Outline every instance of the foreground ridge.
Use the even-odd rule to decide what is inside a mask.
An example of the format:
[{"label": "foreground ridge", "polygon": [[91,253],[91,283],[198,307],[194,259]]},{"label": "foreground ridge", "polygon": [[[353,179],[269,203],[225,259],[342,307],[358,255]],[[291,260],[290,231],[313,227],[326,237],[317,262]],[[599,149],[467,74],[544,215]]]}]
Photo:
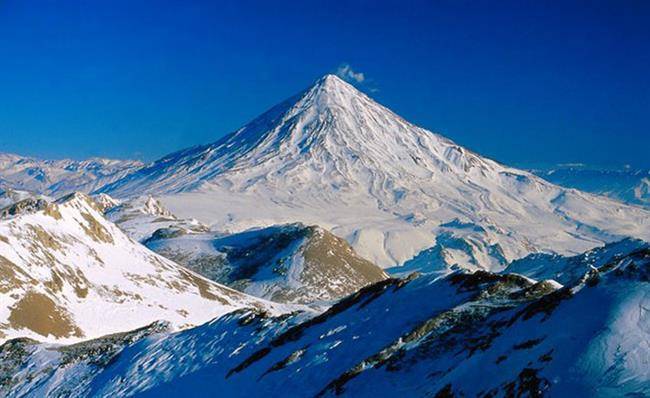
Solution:
[{"label": "foreground ridge", "polygon": [[[648,316],[639,308],[649,308],[647,292],[650,281],[650,250],[641,244],[614,257],[605,254],[594,262],[584,258],[585,272],[563,286],[552,280],[534,280],[518,274],[496,274],[484,271],[454,273],[443,278],[414,274],[405,279],[385,279],[350,295],[316,317],[304,319],[305,315],[289,314],[278,317],[250,309],[237,310],[199,327],[170,334],[162,324],[69,347],[54,346],[27,340],[13,340],[0,347],[0,393],[16,396],[39,394],[43,396],[88,396],[194,394],[224,394],[241,398],[288,394],[300,397],[327,396],[391,396],[400,393],[410,396],[595,396],[646,395],[650,392],[649,375],[643,359],[648,357]],[[48,366],[40,365],[46,357]],[[9,369],[9,378],[2,370]]]},{"label": "foreground ridge", "polygon": [[0,222],[0,299],[4,307],[0,313],[0,342],[15,337],[27,337],[41,341],[62,342],[74,342],[139,327],[158,320],[167,320],[174,329],[200,324],[222,314],[245,307],[264,309],[271,312],[284,311],[281,306],[251,297],[208,280],[156,254],[128,237],[117,227],[102,216],[100,206],[85,194],[73,193],[52,203],[39,199],[25,199],[31,206],[18,206]]}]

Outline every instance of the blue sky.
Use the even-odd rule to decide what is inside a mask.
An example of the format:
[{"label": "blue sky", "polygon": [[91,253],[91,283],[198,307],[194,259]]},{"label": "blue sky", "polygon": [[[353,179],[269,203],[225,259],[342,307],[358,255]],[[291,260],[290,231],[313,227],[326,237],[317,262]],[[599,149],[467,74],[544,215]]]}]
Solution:
[{"label": "blue sky", "polygon": [[215,140],[238,127],[271,106],[310,85],[315,79],[346,64],[366,78],[357,86],[410,121],[443,134],[476,151],[503,162],[520,165],[540,163],[573,162],[650,167],[650,2],[468,1],[272,1],[60,1],[0,0],[0,150],[47,158],[99,156],[152,159],[181,148]]}]

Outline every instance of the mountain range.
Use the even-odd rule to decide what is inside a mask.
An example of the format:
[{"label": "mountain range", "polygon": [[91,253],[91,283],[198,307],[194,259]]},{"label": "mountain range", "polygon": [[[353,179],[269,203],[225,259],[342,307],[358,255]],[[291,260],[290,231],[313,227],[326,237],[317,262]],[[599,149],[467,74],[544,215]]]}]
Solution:
[{"label": "mountain range", "polygon": [[[239,232],[251,227],[298,222],[319,225],[347,240],[360,255],[383,267],[399,266],[417,257],[419,269],[454,265],[477,269],[500,270],[510,261],[538,251],[573,254],[628,236],[649,239],[650,211],[594,195],[554,185],[528,172],[508,167],[480,156],[441,136],[411,124],[337,77],[328,74],[310,88],[276,106],[235,132],[212,144],[190,148],[168,155],[98,190],[119,198],[127,198],[147,194],[157,195],[164,204],[181,217],[192,217],[223,232]],[[426,257],[429,252],[441,253],[430,259]]]},{"label": "mountain range", "polygon": [[15,340],[0,347],[0,392],[9,396],[181,396],[220,395],[236,397],[298,396],[303,397],[347,396],[522,397],[557,396],[646,396],[650,388],[648,333],[650,329],[648,286],[650,275],[650,251],[641,245],[622,252],[617,247],[605,248],[586,259],[606,252],[616,258],[597,268],[574,259],[588,271],[563,286],[551,280],[535,280],[519,274],[496,274],[484,271],[453,273],[443,278],[414,275],[406,279],[386,279],[345,298],[321,314],[305,320],[298,315],[271,316],[252,310],[238,310],[198,327],[171,334],[160,322],[141,329],[68,346],[38,343],[27,339]]},{"label": "mountain range", "polygon": [[646,169],[634,168],[628,166],[615,168],[590,166],[585,164],[561,164],[559,165],[535,168],[530,171],[547,180],[560,185],[606,196],[628,203],[646,207],[650,207],[650,170]]},{"label": "mountain range", "polygon": [[143,162],[131,160],[119,160],[99,158],[92,158],[80,161],[68,159],[56,160],[44,160],[5,153],[0,153],[0,188],[7,188],[30,192],[34,192],[55,197],[62,196],[76,191],[83,192],[90,192],[127,175],[143,166]]},{"label": "mountain range", "polygon": [[0,156],[0,396],[17,397],[202,396],[425,396],[430,397],[647,396],[650,392],[650,244],[650,217],[642,187],[627,197],[629,183],[610,190],[601,182],[582,182],[595,194],[576,190],[566,173],[517,170],[481,156],[442,136],[413,125],[336,76],[328,75],[217,142],[177,151],[151,163],[106,159],[48,161],[11,155]]},{"label": "mountain range", "polygon": [[0,342],[15,337],[29,337],[44,341],[75,342],[121,331],[133,329],[161,319],[171,323],[172,328],[186,327],[203,323],[215,317],[240,308],[252,307],[274,312],[282,312],[282,306],[260,300],[212,282],[147,249],[127,236],[115,225],[105,219],[92,199],[76,192],[51,203],[22,207],[22,211],[0,220],[0,296],[2,304],[0,311]]}]

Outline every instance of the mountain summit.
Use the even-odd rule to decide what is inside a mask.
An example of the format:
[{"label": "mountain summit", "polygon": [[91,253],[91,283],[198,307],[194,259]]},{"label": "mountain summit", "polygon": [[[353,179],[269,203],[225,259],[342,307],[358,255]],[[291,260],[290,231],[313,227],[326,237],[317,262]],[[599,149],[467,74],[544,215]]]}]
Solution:
[{"label": "mountain summit", "polygon": [[446,147],[453,144],[447,140],[410,124],[336,76],[327,74],[308,90],[276,106],[234,133],[211,145],[196,147],[167,156],[132,176],[108,187],[108,191],[121,197],[135,194],[130,180],[147,180],[146,192],[158,194],[196,190],[201,183],[214,182],[217,175],[241,173],[243,168],[251,169],[248,179],[272,178],[289,174],[294,181],[310,185],[324,185],[339,190],[359,186],[380,184],[384,176],[377,175],[387,173],[397,177],[416,177],[429,176],[432,170],[448,170],[457,165],[467,169],[471,164],[479,164],[478,159],[465,159],[467,154],[454,146],[450,152]]},{"label": "mountain summit", "polygon": [[224,231],[237,231],[256,226],[296,222],[321,225],[349,241],[358,254],[385,267],[405,264],[410,269],[445,271],[448,266],[458,265],[468,268],[500,269],[509,261],[537,251],[573,254],[625,236],[650,239],[650,212],[601,197],[559,187],[527,172],[507,167],[473,153],[446,138],[411,124],[336,76],[326,75],[308,89],[272,108],[240,129],[209,145],[194,147],[171,154],[101,189],[117,197],[137,196],[144,193],[160,196],[164,204],[181,217],[194,217]]}]

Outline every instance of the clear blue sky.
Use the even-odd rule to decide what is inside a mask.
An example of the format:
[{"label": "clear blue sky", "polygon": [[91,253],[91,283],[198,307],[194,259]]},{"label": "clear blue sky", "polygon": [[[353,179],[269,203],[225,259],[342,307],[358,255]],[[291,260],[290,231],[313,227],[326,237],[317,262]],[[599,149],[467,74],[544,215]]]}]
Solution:
[{"label": "clear blue sky", "polygon": [[561,1],[321,1],[148,1],[144,0],[66,1],[0,0],[0,150],[50,158],[99,156],[152,159],[184,147],[211,142],[232,131],[272,105],[310,85],[318,77],[346,63],[366,78],[356,85],[410,121],[443,134],[476,151],[506,163],[582,162],[650,167],[650,1],[575,2]]}]

